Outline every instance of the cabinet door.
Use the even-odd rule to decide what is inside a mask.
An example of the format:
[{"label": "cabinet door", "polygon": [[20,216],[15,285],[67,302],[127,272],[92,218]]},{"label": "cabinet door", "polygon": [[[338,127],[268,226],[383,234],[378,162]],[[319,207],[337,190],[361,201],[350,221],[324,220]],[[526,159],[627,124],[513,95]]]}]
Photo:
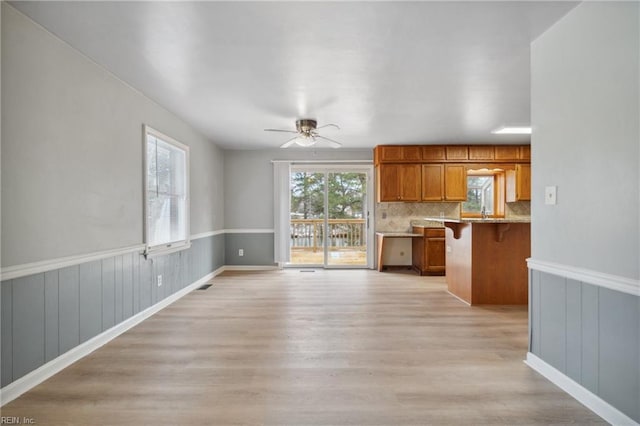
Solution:
[{"label": "cabinet door", "polygon": [[398,166],[399,168],[400,196],[401,201],[420,201],[421,193],[421,166],[418,164],[403,164]]},{"label": "cabinet door", "polygon": [[467,197],[467,177],[465,165],[445,165],[445,200],[450,201],[466,201]]},{"label": "cabinet door", "polygon": [[469,160],[494,160],[494,146],[469,146],[468,149]]},{"label": "cabinet door", "polygon": [[426,164],[422,166],[422,201],[442,201],[444,197],[444,169],[442,164]]},{"label": "cabinet door", "polygon": [[400,146],[384,146],[380,148],[380,161],[397,161],[402,160],[403,152],[403,148]]},{"label": "cabinet door", "polygon": [[525,201],[529,201],[531,198],[531,173],[529,164],[517,164],[514,170],[507,170],[506,175],[506,202]]},{"label": "cabinet door", "polygon": [[425,249],[427,260],[426,270],[432,273],[444,272],[446,268],[445,263],[445,239],[443,235],[442,237],[429,237],[425,238]]},{"label": "cabinet door", "polygon": [[445,146],[446,158],[448,160],[468,160],[468,146],[461,146],[451,145],[449,146]]},{"label": "cabinet door", "polygon": [[520,201],[524,201],[531,200],[531,169],[529,164],[516,164],[516,198]]},{"label": "cabinet door", "polygon": [[511,145],[512,146],[495,146],[495,160],[504,161],[518,161],[520,154],[520,150],[519,146],[515,146]]},{"label": "cabinet door", "polygon": [[398,165],[392,164],[381,164],[378,168],[378,202],[386,202],[399,201],[400,197],[399,186],[399,178],[400,180]]},{"label": "cabinet door", "polygon": [[420,161],[422,157],[422,147],[418,145],[414,146],[407,146],[403,147],[402,158],[403,160],[412,161]]},{"label": "cabinet door", "polygon": [[446,159],[445,152],[445,146],[422,146],[422,160],[429,161],[441,161]]}]

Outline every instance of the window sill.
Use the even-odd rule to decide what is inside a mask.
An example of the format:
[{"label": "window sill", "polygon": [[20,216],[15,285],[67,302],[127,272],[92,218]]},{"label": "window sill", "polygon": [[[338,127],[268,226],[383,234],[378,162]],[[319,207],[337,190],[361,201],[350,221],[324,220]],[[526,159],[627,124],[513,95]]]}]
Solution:
[{"label": "window sill", "polygon": [[145,258],[152,258],[166,255],[188,249],[191,247],[191,242],[187,240],[187,242],[179,244],[174,244],[169,247],[156,246],[151,248],[147,247],[143,254],[144,254]]}]

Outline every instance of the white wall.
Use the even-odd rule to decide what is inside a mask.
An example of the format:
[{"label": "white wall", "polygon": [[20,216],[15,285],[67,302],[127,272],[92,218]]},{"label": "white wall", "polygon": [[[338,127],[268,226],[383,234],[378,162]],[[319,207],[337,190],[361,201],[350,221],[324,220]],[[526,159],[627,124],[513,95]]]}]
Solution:
[{"label": "white wall", "polygon": [[294,148],[285,150],[230,150],[224,151],[224,162],[225,184],[224,188],[225,208],[225,229],[273,229],[274,225],[273,212],[273,169],[272,160],[365,160],[373,161],[373,150],[365,149],[352,150],[346,149],[321,149],[313,150]]},{"label": "white wall", "polygon": [[2,267],[135,245],[143,242],[142,183],[142,124],[147,124],[189,146],[191,150],[191,234],[221,229],[223,225],[223,192],[222,151],[174,115],[147,98],[3,2],[2,9]]},{"label": "white wall", "polygon": [[[532,46],[532,122],[534,129],[532,142],[532,258],[635,279],[640,278],[639,177],[640,112],[639,101],[640,11],[637,2],[584,2],[536,40]],[[558,187],[557,206],[544,205],[544,187],[553,185]]]}]

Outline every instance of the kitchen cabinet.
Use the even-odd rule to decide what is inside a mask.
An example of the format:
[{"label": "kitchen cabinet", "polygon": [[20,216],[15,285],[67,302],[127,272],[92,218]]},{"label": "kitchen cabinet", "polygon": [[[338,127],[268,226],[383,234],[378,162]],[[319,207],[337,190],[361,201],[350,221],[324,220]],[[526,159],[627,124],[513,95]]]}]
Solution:
[{"label": "kitchen cabinet", "polygon": [[469,146],[468,148],[469,160],[475,160],[490,161],[494,159],[494,146],[483,146]]},{"label": "kitchen cabinet", "polygon": [[379,164],[378,169],[377,194],[378,202],[411,201],[420,201],[421,195],[421,164]]},{"label": "kitchen cabinet", "polygon": [[378,145],[373,150],[374,166],[383,163],[492,163],[529,163],[531,155],[530,145]]},{"label": "kitchen cabinet", "polygon": [[442,161],[446,159],[445,150],[445,146],[429,145],[427,146],[422,146],[422,161]]},{"label": "kitchen cabinet", "polygon": [[515,164],[515,170],[506,170],[506,202],[525,201],[531,201],[531,169],[530,164]]},{"label": "kitchen cabinet", "polygon": [[494,159],[498,161],[518,161],[520,154],[520,146],[515,146],[510,145],[508,146],[495,146]]},{"label": "kitchen cabinet", "polygon": [[467,197],[467,175],[466,168],[464,165],[446,164],[444,166],[444,173],[445,178],[444,180],[445,188],[444,201],[466,201]]},{"label": "kitchen cabinet", "polygon": [[414,226],[411,233],[423,235],[423,238],[413,238],[412,243],[412,264],[414,269],[422,275],[445,275],[445,228],[434,228],[418,226]]},{"label": "kitchen cabinet", "polygon": [[381,146],[378,153],[380,162],[402,162],[407,161],[414,162],[418,162],[422,160],[422,150],[420,145],[413,145],[411,146]]},{"label": "kitchen cabinet", "polygon": [[421,187],[422,193],[421,201],[442,201],[444,198],[444,168],[442,164],[422,164],[422,183]]},{"label": "kitchen cabinet", "polygon": [[445,147],[446,159],[449,160],[456,160],[454,161],[467,160],[468,158],[468,146],[464,145],[449,145]]}]

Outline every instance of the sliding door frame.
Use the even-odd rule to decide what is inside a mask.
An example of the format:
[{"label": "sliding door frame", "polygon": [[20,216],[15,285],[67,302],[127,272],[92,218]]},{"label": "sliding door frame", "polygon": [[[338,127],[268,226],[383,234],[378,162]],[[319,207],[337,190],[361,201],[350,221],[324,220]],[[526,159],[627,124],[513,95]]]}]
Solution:
[{"label": "sliding door frame", "polygon": [[[374,211],[374,169],[372,164],[326,163],[292,163],[290,169],[290,175],[295,171],[303,171],[311,173],[324,173],[324,204],[323,225],[325,233],[328,228],[328,224],[329,216],[328,212],[329,206],[328,177],[330,173],[348,172],[363,173],[367,176],[366,184],[365,202],[363,206],[363,212],[365,217],[366,239],[366,265],[332,265],[328,264],[328,253],[329,249],[325,239],[323,246],[323,264],[293,264],[289,262],[284,266],[289,268],[312,267],[321,267],[325,269],[374,269],[375,236]],[[290,211],[286,213],[290,215]]]}]

